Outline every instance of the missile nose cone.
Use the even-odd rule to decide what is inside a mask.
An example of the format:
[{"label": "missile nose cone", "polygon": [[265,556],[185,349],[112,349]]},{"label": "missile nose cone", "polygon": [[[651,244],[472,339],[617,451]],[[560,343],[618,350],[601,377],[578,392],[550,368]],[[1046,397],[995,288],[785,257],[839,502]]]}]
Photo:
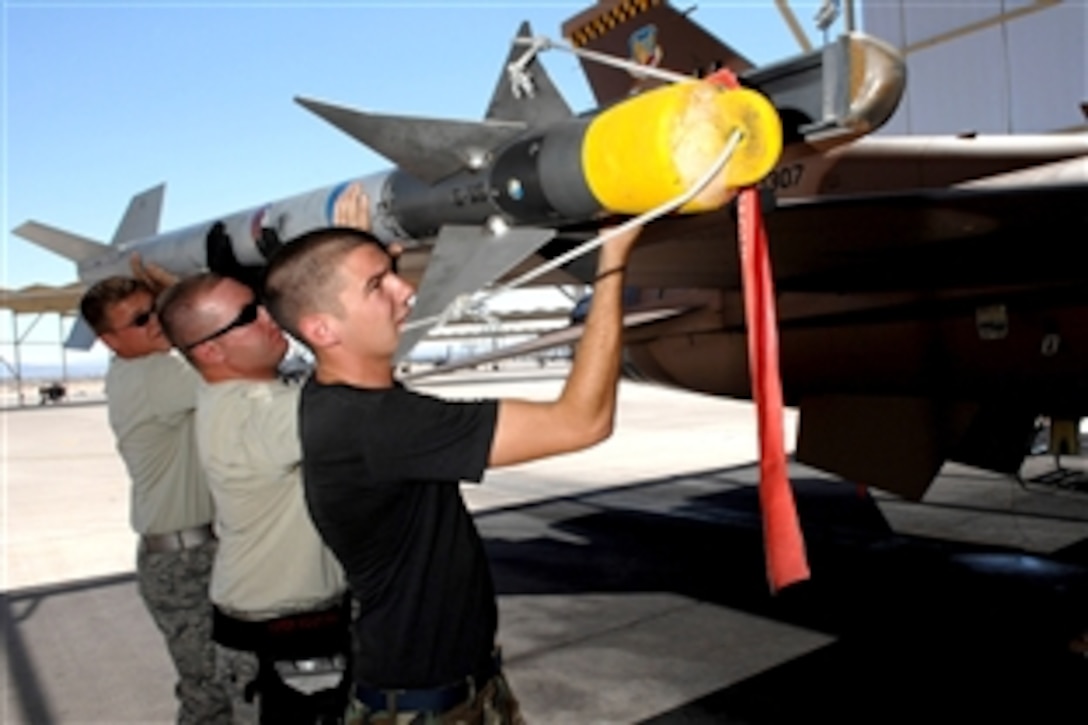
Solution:
[{"label": "missile nose cone", "polygon": [[738,189],[756,183],[774,167],[782,151],[782,126],[775,107],[759,93],[749,89],[725,89],[711,81],[695,80],[650,90],[607,109],[590,123],[583,147],[583,165],[588,185],[604,209],[617,213],[636,214],[647,212],[683,194],[705,175],[730,142],[735,132],[740,132],[740,139],[724,171],[679,210],[686,213],[717,209],[732,199]]},{"label": "missile nose cone", "polygon": [[776,110],[767,99],[757,92],[743,88],[724,90],[710,83],[699,82],[693,92],[693,103],[688,106],[689,117],[678,120],[676,162],[686,188],[695,183],[722,152],[734,132],[740,132],[739,141],[720,177],[706,187],[683,211],[696,211],[717,208],[730,200],[738,189],[756,184],[773,169],[782,151],[782,127]]}]

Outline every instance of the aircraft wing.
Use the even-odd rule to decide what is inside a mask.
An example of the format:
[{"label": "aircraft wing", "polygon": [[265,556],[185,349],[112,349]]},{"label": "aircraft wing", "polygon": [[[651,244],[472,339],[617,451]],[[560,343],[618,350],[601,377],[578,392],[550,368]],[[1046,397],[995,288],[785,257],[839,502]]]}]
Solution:
[{"label": "aircraft wing", "polygon": [[[1003,284],[1045,284],[1069,282],[1082,278],[1088,251],[1068,238],[1067,230],[1085,227],[1088,183],[999,188],[944,188],[861,196],[830,197],[787,201],[764,212],[778,291],[804,291],[843,294],[878,291],[926,293],[953,288],[975,288]],[[630,265],[629,283],[642,287],[687,287],[740,289],[736,214],[731,208],[695,217],[670,217],[648,227]]]},{"label": "aircraft wing", "polygon": [[[859,482],[920,499],[946,459],[1013,475],[1019,468],[1037,415],[1071,419],[1088,413],[1088,336],[1085,233],[1088,228],[1088,137],[1012,137],[995,144],[951,138],[939,149],[930,138],[897,139],[891,144],[860,143],[842,150],[854,158],[832,160],[828,154],[787,162],[769,178],[816,178],[808,193],[775,199],[767,188],[765,218],[776,288],[783,393],[786,404],[801,409],[797,460]],[[671,321],[647,324],[627,340],[627,364],[639,377],[686,389],[742,399],[750,397],[747,339],[734,211],[731,207],[707,214],[662,218],[647,227],[628,264],[628,283],[640,290],[640,300],[690,304],[691,312]],[[563,236],[592,230],[567,230],[540,251],[545,257],[562,253]],[[902,188],[880,188],[880,172],[907,185]]]}]

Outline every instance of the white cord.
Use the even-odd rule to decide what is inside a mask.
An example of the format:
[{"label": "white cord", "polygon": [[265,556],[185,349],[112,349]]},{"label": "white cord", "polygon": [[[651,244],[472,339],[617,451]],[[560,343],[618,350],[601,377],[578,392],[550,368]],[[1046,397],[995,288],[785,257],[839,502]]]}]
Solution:
[{"label": "white cord", "polygon": [[[657,79],[672,83],[694,80],[690,76],[654,66],[649,66],[627,59],[573,46],[567,43],[552,40],[545,36],[535,36],[530,38],[515,38],[514,43],[518,45],[529,46],[524,55],[507,67],[513,80],[516,73],[524,74],[527,66],[540,50],[554,49],[563,50],[584,58],[606,65],[628,71],[633,74]],[[518,84],[524,84],[519,79]]]}]

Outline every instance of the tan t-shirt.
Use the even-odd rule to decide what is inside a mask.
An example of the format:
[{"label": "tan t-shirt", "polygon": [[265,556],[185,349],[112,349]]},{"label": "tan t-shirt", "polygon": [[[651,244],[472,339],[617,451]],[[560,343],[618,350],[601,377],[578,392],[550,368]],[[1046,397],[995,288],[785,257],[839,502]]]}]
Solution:
[{"label": "tan t-shirt", "polygon": [[261,619],[312,608],[342,593],[346,586],[341,567],[319,537],[307,510],[301,478],[298,415],[299,388],[280,382],[232,381],[199,385],[196,424],[198,448],[216,504],[216,530],[220,543],[213,569],[210,594],[212,601],[230,613]]},{"label": "tan t-shirt", "polygon": [[130,518],[133,529],[140,534],[162,534],[211,523],[213,516],[213,502],[197,453],[193,428],[197,387],[200,380],[189,364],[173,353],[154,353],[140,358],[126,359],[115,356],[110,361],[105,380],[109,421],[115,436],[117,448],[128,471],[131,482]]}]

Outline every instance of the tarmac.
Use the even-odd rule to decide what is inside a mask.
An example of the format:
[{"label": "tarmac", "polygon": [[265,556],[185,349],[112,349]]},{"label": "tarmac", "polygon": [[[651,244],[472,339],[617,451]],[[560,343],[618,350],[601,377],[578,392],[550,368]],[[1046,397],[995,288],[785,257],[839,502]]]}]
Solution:
[{"label": "tarmac", "polygon": [[[624,381],[615,436],[590,451],[490,472],[483,484],[462,487],[483,535],[499,591],[500,633],[507,673],[529,723],[874,723],[960,720],[1045,723],[1088,722],[1088,660],[1068,653],[1065,642],[1088,624],[1088,495],[1081,457],[1061,460],[1073,475],[1044,477],[1055,467],[1050,456],[1032,456],[1017,479],[949,464],[920,504],[872,492],[793,462],[789,467],[812,569],[812,579],[771,594],[766,580],[758,506],[755,415],[752,405]],[[127,481],[108,428],[104,401],[94,393],[67,402],[0,411],[3,439],[3,723],[171,723],[174,711],[172,666],[133,585],[134,536],[128,526]],[[417,386],[443,396],[554,398],[566,369],[551,367],[456,374]],[[796,417],[787,414],[787,438],[792,440]]]}]

